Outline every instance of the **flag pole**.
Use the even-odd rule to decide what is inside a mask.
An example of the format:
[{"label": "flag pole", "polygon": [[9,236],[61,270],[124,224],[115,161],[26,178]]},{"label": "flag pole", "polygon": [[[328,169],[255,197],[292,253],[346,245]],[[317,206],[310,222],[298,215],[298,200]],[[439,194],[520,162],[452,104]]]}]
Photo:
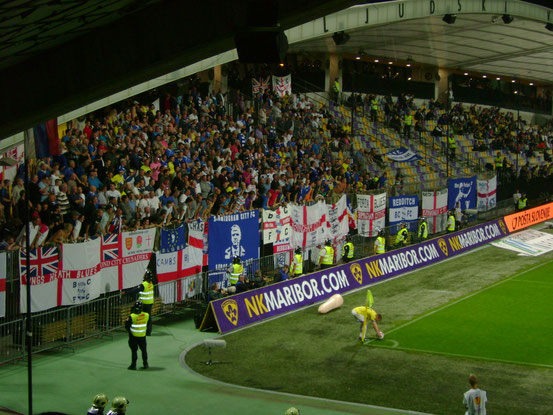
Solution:
[{"label": "flag pole", "polygon": [[26,329],[25,338],[27,349],[27,362],[28,384],[28,413],[33,414],[33,399],[32,376],[32,333],[31,310],[31,287],[30,264],[30,213],[29,200],[30,191],[29,181],[28,144],[28,140],[30,139],[28,130],[25,130],[24,135],[24,175],[25,197],[25,235],[26,267],[26,300],[27,304],[26,317]]}]

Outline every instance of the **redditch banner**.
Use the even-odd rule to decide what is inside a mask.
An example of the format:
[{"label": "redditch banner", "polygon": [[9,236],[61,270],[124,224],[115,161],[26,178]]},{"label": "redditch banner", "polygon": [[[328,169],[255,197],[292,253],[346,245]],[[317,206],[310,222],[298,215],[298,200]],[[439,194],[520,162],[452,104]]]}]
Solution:
[{"label": "redditch banner", "polygon": [[409,231],[414,232],[417,230],[418,208],[419,203],[417,194],[412,196],[389,197],[389,214],[390,234],[396,234],[399,229],[399,225],[402,223],[406,224]]},{"label": "redditch banner", "polygon": [[387,279],[441,261],[505,236],[509,233],[502,218],[455,233],[404,248],[339,266],[225,298],[213,301],[210,304],[217,321],[220,332],[223,333],[324,300],[337,293],[343,293]]},{"label": "redditch banner", "polygon": [[456,209],[458,202],[461,210],[472,209],[476,209],[477,199],[477,180],[476,176],[466,178],[452,179],[448,179],[448,186],[449,190],[448,195],[448,203],[449,209]]}]

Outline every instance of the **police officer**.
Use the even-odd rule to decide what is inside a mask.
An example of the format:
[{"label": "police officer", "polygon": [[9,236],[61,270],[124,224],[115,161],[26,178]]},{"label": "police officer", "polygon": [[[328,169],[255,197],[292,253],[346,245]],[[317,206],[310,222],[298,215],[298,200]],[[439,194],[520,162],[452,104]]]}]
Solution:
[{"label": "police officer", "polygon": [[346,237],[346,242],[343,247],[342,250],[342,259],[344,263],[347,263],[353,260],[354,256],[354,246],[352,242],[351,241],[351,236],[348,234]]},{"label": "police officer", "polygon": [[120,397],[115,397],[112,401],[112,405],[110,410],[107,415],[121,415],[126,413],[127,405],[131,404],[130,403],[125,397],[118,396]]},{"label": "police officer", "polygon": [[456,227],[456,223],[454,211],[452,210],[451,209],[448,213],[447,228],[447,233],[451,233],[455,231]]},{"label": "police officer", "polygon": [[385,235],[384,230],[379,230],[377,238],[375,241],[374,248],[374,253],[378,255],[379,254],[385,253]]},{"label": "police officer", "polygon": [[425,217],[420,217],[419,220],[418,228],[417,233],[418,242],[426,240],[428,236],[428,226]]},{"label": "police officer", "polygon": [[401,223],[399,231],[397,233],[395,243],[396,248],[399,248],[407,245],[408,239],[408,230],[405,223]]},{"label": "police officer", "polygon": [[233,258],[233,262],[227,271],[229,275],[229,279],[230,287],[226,288],[229,293],[236,293],[236,285],[240,277],[243,273],[244,269],[241,263],[241,258],[237,256]]},{"label": "police officer", "polygon": [[94,396],[93,400],[92,407],[88,410],[87,415],[104,415],[104,409],[107,404],[109,400],[106,394],[102,393],[99,393]]},{"label": "police officer", "polygon": [[295,254],[292,263],[290,274],[293,277],[298,277],[302,275],[303,273],[303,259],[302,250],[300,247],[296,247]]},{"label": "police officer", "polygon": [[[144,280],[141,284],[136,287],[129,290],[125,291],[126,294],[133,294],[137,292],[139,293],[139,299],[142,303],[143,310],[150,316],[151,316],[153,304],[154,304],[154,291],[153,274],[151,270],[147,269],[145,274],[143,278]],[[148,325],[146,335],[150,337],[152,330],[152,320],[150,317],[148,320]]]},{"label": "police officer", "polygon": [[518,199],[517,206],[518,211],[521,211],[527,208],[527,197],[525,193],[523,193],[521,197]]},{"label": "police officer", "polygon": [[[148,361],[146,337],[147,325],[150,315],[143,310],[142,302],[139,299],[134,305],[130,314],[125,323],[125,327],[129,334],[129,339],[128,343],[131,350],[131,365],[127,368],[130,370],[136,370],[137,354],[138,347],[141,351],[143,364],[143,369],[149,369]],[[112,402],[112,410],[115,403],[115,398]]]},{"label": "police officer", "polygon": [[326,269],[332,267],[334,262],[334,249],[331,244],[331,240],[326,240],[325,245],[319,254],[319,264],[321,267],[321,269]]}]

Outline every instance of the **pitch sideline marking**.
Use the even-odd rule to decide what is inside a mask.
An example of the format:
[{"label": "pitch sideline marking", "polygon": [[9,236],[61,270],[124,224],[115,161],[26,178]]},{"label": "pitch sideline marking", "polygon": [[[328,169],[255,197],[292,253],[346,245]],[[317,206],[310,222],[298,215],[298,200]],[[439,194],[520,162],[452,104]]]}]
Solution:
[{"label": "pitch sideline marking", "polygon": [[412,348],[395,346],[390,347],[385,345],[381,345],[379,346],[372,346],[378,348],[392,348],[398,350],[410,351],[415,352],[433,354],[441,355],[451,357],[455,357],[466,358],[491,362],[497,362],[502,363],[522,365],[529,366],[547,368],[553,368],[553,365],[542,364],[536,363],[517,361],[500,359],[477,356],[444,352],[421,349]]},{"label": "pitch sideline marking", "polygon": [[[526,270],[505,279],[497,282],[472,293],[454,301],[438,308],[430,312],[416,318],[402,325],[395,327],[390,330],[388,330],[386,334],[392,333],[400,329],[408,326],[423,319],[443,310],[475,296],[483,292],[500,285],[506,282],[510,281],[519,276],[527,273],[553,262],[553,259],[548,261],[534,266]],[[375,340],[370,340],[366,343],[369,344]]]}]

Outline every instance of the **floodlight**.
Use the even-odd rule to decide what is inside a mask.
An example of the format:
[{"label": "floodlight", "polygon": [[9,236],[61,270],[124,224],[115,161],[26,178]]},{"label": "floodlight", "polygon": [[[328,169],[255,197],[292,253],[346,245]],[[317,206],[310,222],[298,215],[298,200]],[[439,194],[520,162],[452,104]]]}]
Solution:
[{"label": "floodlight", "polygon": [[336,46],[342,45],[346,44],[349,41],[350,37],[348,34],[343,31],[339,32],[335,32],[332,37],[333,40]]},{"label": "floodlight", "polygon": [[505,24],[509,24],[513,22],[514,19],[513,16],[512,16],[508,14],[504,14],[502,17],[502,19]]},{"label": "floodlight", "polygon": [[456,20],[457,16],[454,14],[448,14],[444,15],[443,19],[442,19],[445,23],[450,24],[454,24]]}]

